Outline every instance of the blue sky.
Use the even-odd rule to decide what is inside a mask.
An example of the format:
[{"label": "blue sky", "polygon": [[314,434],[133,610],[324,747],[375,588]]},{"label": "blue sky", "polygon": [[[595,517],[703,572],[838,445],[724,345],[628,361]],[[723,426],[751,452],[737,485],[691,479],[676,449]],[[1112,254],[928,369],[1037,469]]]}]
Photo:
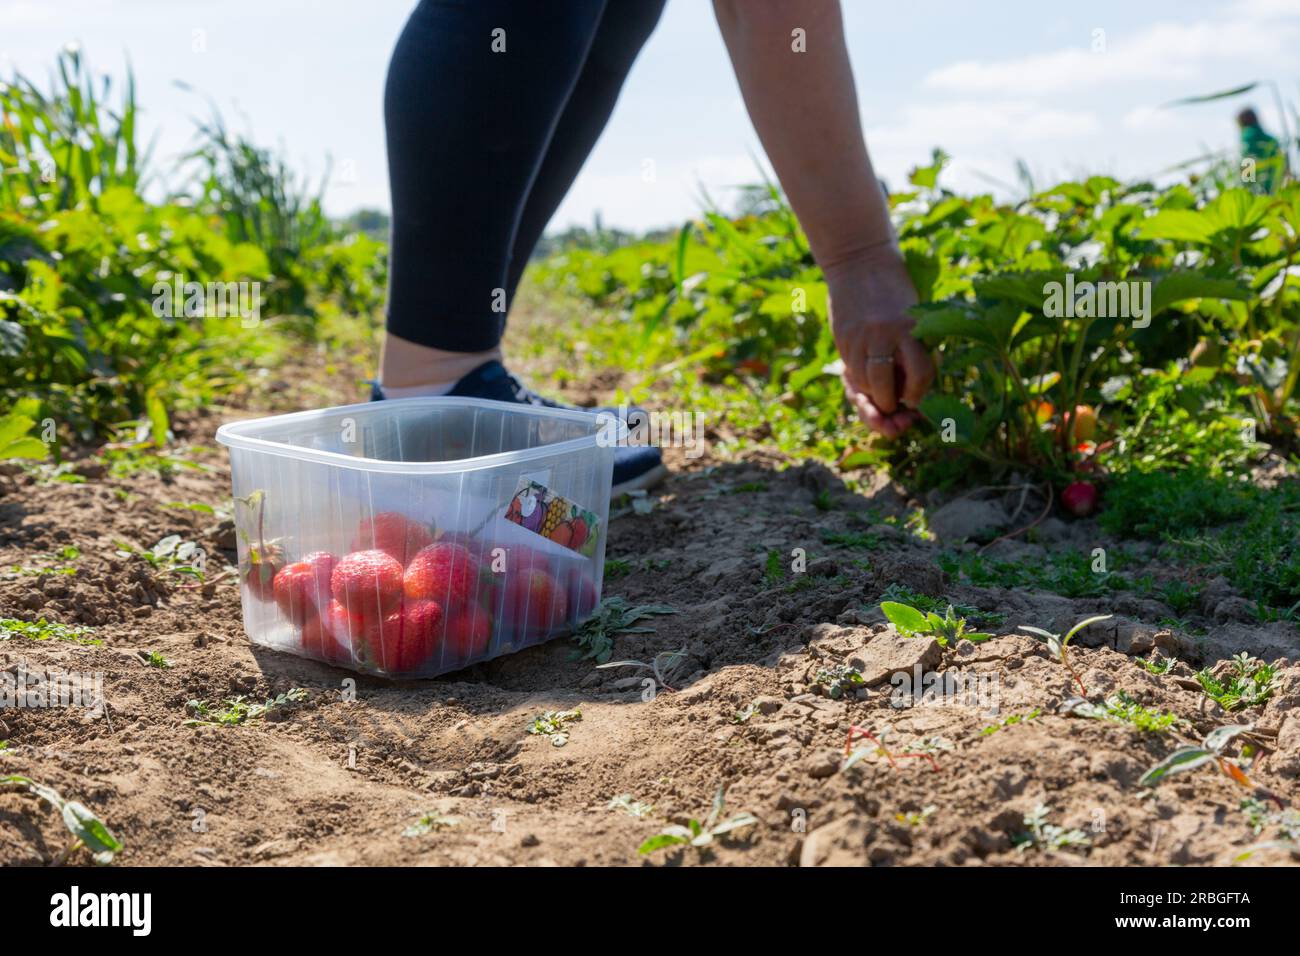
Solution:
[{"label": "blue sky", "polygon": [[[1180,161],[1236,143],[1232,102],[1161,111],[1164,101],[1259,80],[1274,80],[1286,101],[1300,104],[1300,0],[1200,0],[1050,4],[1025,0],[984,4],[935,0],[920,4],[843,0],[868,145],[881,175],[896,184],[937,145],[955,157],[947,182],[956,189],[994,191],[988,177],[1014,183],[1016,159],[1025,159],[1038,181],[1100,171],[1123,177],[1150,176]],[[173,86],[177,79],[215,99],[231,121],[265,144],[279,147],[296,167],[319,176],[333,156],[326,206],[340,214],[361,206],[388,207],[380,95],[389,53],[414,0],[0,0],[0,76],[15,69],[43,79],[61,45],[76,40],[98,70],[120,75],[128,57],[135,71],[148,134],[157,129],[159,164],[184,151],[204,101]],[[599,209],[606,224],[638,229],[675,223],[698,212],[700,184],[716,195],[755,178],[754,155],[761,155],[706,0],[670,0],[664,18],[630,76],[617,112],[552,226],[590,222]],[[1250,99],[1275,132],[1279,121],[1271,94]],[[654,161],[654,182],[641,175],[648,159]]]}]

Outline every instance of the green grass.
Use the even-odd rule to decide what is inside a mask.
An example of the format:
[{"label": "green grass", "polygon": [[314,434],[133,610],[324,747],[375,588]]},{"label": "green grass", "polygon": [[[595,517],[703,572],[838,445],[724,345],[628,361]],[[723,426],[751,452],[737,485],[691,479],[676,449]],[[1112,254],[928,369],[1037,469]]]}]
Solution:
[{"label": "green grass", "polygon": [[43,617],[34,622],[27,622],[11,618],[0,618],[0,640],[12,638],[22,638],[40,641],[64,641],[89,646],[102,646],[102,640],[88,636],[93,633],[93,628],[50,622]]}]

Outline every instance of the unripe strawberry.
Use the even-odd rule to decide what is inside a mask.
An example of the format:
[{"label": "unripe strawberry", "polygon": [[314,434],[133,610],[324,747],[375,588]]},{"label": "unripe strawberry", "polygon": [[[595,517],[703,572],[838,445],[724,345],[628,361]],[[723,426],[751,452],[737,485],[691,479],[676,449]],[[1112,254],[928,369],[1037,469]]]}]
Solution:
[{"label": "unripe strawberry", "polygon": [[331,592],[335,600],[345,607],[349,614],[367,619],[377,619],[397,607],[402,600],[402,566],[395,558],[381,550],[368,550],[349,554],[343,557],[334,568],[331,575]]}]

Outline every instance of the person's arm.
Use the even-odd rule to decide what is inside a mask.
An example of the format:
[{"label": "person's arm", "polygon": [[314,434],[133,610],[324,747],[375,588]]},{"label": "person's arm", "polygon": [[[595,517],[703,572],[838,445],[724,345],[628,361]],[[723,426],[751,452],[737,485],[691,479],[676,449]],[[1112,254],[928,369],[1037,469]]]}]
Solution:
[{"label": "person's arm", "polygon": [[[862,132],[838,0],[714,0],[714,8],[750,117],[829,285],[832,329],[845,367],[845,388],[862,418],[873,428],[891,436],[903,431],[915,415],[898,404],[916,406],[933,380],[934,368],[927,351],[911,334],[913,321],[906,311],[917,300],[892,231],[886,199],[872,169]],[[794,29],[804,30],[806,53],[792,50]],[[896,380],[896,365],[903,372],[901,383]]]}]

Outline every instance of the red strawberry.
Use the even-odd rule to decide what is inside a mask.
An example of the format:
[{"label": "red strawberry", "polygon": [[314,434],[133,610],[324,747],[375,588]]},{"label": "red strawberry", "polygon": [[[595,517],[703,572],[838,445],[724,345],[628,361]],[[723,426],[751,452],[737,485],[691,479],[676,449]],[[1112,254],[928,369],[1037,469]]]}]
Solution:
[{"label": "red strawberry", "polygon": [[404,565],[420,550],[435,541],[433,531],[428,525],[413,520],[397,512],[381,512],[361,522],[352,543],[352,551],[377,550],[386,552]]},{"label": "red strawberry", "polygon": [[333,555],[326,552],[315,552],[292,564],[285,566],[275,576],[273,586],[274,597],[284,615],[296,626],[301,626],[327,605],[330,595],[330,577],[337,560]]},{"label": "red strawberry", "polygon": [[347,554],[336,564],[331,575],[331,591],[334,599],[344,606],[349,614],[367,619],[376,619],[397,607],[402,599],[402,565],[394,558],[382,550],[369,550]]},{"label": "red strawberry", "polygon": [[437,646],[437,639],[442,627],[443,609],[437,602],[430,600],[406,601],[401,608],[388,615],[384,620],[378,634],[378,639],[371,647],[372,660],[385,671],[395,674],[417,671],[432,656]]},{"label": "red strawberry", "polygon": [[412,559],[403,576],[403,591],[409,600],[436,600],[449,610],[456,610],[468,604],[478,596],[480,567],[466,546],[455,543],[438,542],[423,549]]},{"label": "red strawberry", "polygon": [[1061,494],[1061,502],[1069,512],[1078,517],[1086,517],[1094,511],[1098,498],[1097,488],[1092,483],[1081,481],[1076,481],[1067,486]]},{"label": "red strawberry", "polygon": [[568,606],[575,620],[581,620],[593,611],[597,603],[597,594],[594,581],[590,575],[586,574],[582,568],[576,566],[570,570],[567,579],[567,589]]},{"label": "red strawberry", "polygon": [[485,542],[466,531],[450,531],[438,535],[436,544],[457,544],[467,549],[475,560],[481,564],[490,560],[490,552]]},{"label": "red strawberry", "polygon": [[568,603],[567,596],[551,574],[538,565],[532,565],[507,572],[504,602],[505,611],[514,622],[517,632],[530,636],[549,631],[558,627],[565,621]]},{"label": "red strawberry", "polygon": [[274,600],[274,580],[284,563],[283,556],[277,545],[265,545],[260,548],[250,547],[246,560],[241,566],[241,575],[251,594],[259,600],[268,602]]},{"label": "red strawberry", "polygon": [[[351,659],[351,654],[348,646],[335,637],[331,623],[330,609],[326,608],[323,615],[312,615],[302,626],[301,645],[311,656],[333,663],[348,663]],[[338,608],[343,620],[347,620],[346,611],[335,602],[331,605]]]},{"label": "red strawberry", "polygon": [[450,659],[463,664],[469,663],[482,655],[487,649],[491,634],[491,623],[488,612],[476,605],[465,609],[448,620],[445,632],[445,645]]}]

